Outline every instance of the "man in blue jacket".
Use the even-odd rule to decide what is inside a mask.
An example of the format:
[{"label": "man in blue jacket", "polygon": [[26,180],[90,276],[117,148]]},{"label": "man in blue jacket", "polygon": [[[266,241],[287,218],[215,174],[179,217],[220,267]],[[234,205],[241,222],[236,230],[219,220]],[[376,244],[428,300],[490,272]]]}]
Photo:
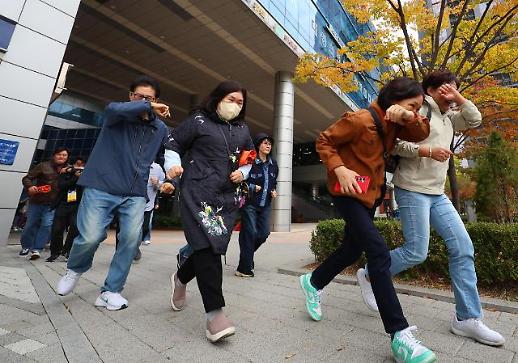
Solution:
[{"label": "man in blue jacket", "polygon": [[128,302],[120,293],[123,288],[139,244],[147,196],[147,184],[150,167],[161,147],[168,139],[168,128],[157,116],[169,117],[169,106],[156,102],[161,92],[158,83],[149,77],[140,76],[130,85],[129,102],[110,103],[106,108],[104,124],[88,162],[78,182],[84,189],[78,213],[77,222],[79,236],[74,240],[67,265],[67,273],[58,281],[57,292],[61,295],[66,295],[73,291],[82,273],[90,269],[94,254],[101,242],[106,238],[109,225],[115,214],[119,217],[120,228],[119,239],[120,243],[112,259],[107,277],[100,295],[95,302],[95,306],[105,307],[109,310],[118,310],[128,307]]},{"label": "man in blue jacket", "polygon": [[254,162],[250,171],[248,180],[250,198],[241,211],[241,226],[239,238],[240,250],[240,262],[234,275],[241,277],[253,277],[254,262],[253,261],[254,253],[266,240],[270,233],[270,221],[271,203],[272,199],[277,197],[276,187],[277,183],[278,169],[277,162],[270,157],[273,141],[273,139],[265,133],[258,133],[254,139],[254,144],[257,151],[257,157]]}]

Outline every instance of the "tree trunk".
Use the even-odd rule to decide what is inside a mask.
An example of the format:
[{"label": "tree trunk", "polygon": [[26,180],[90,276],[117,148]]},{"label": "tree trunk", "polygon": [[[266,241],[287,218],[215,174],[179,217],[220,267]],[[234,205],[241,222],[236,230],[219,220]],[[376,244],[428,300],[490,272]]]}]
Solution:
[{"label": "tree trunk", "polygon": [[452,203],[457,211],[460,213],[460,197],[458,184],[455,167],[454,159],[454,155],[452,155],[449,160],[448,176],[450,185],[451,197]]}]

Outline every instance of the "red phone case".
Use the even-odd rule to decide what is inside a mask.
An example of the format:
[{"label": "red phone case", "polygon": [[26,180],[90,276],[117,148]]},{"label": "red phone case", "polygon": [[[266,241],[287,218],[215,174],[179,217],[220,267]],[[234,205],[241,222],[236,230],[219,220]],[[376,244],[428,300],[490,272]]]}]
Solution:
[{"label": "red phone case", "polygon": [[[368,189],[370,182],[370,177],[368,176],[358,176],[357,175],[356,180],[362,191],[362,193],[366,193]],[[335,192],[340,192],[340,186],[339,182],[336,182],[334,189]]]},{"label": "red phone case", "polygon": [[50,192],[52,188],[51,185],[42,185],[37,187],[38,191],[38,193],[48,193]]}]

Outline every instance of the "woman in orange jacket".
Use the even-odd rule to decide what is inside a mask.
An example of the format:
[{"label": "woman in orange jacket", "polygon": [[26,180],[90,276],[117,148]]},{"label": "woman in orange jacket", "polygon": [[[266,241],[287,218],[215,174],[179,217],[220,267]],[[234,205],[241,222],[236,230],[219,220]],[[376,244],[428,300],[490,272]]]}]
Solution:
[{"label": "woman in orange jacket", "polygon": [[324,287],[328,285],[336,275],[358,260],[363,251],[367,255],[370,278],[385,330],[392,338],[392,352],[398,362],[435,362],[435,354],[413,337],[412,332],[416,327],[410,327],[404,315],[393,285],[390,273],[390,256],[388,247],[373,223],[374,212],[383,197],[385,186],[385,158],[393,148],[397,138],[415,142],[425,139],[429,134],[429,121],[417,113],[422,105],[424,97],[423,90],[417,81],[407,78],[397,78],[386,84],[380,91],[378,99],[367,109],[345,114],[336,122],[320,134],[316,144],[317,150],[328,171],[328,188],[333,197],[334,204],[346,223],[342,245],[312,273],[301,276],[300,283],[306,299],[307,311],[314,320],[319,321],[322,315],[320,304],[320,295]]}]

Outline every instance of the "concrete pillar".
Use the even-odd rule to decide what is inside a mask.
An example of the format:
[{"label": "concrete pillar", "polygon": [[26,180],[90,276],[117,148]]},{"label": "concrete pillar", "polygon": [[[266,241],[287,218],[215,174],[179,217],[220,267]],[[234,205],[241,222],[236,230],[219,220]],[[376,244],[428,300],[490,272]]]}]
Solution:
[{"label": "concrete pillar", "polygon": [[[6,244],[22,187],[21,180],[29,168],[42,126],[45,120],[47,109],[55,87],[62,61],[74,23],[80,0],[56,1],[36,1],[10,0],[0,2],[0,20],[7,19],[10,24],[14,24],[14,29],[9,44],[3,46],[6,50],[0,50],[0,156],[0,240],[0,246]],[[8,160],[3,157],[8,150],[12,158]]]},{"label": "concrete pillar", "polygon": [[278,196],[273,203],[272,218],[272,231],[289,232],[291,224],[292,173],[293,143],[294,107],[294,87],[292,81],[293,74],[289,72],[285,72],[281,71],[276,74],[275,84],[274,107],[274,157],[277,161],[279,168],[279,173],[277,181],[277,188]]}]

